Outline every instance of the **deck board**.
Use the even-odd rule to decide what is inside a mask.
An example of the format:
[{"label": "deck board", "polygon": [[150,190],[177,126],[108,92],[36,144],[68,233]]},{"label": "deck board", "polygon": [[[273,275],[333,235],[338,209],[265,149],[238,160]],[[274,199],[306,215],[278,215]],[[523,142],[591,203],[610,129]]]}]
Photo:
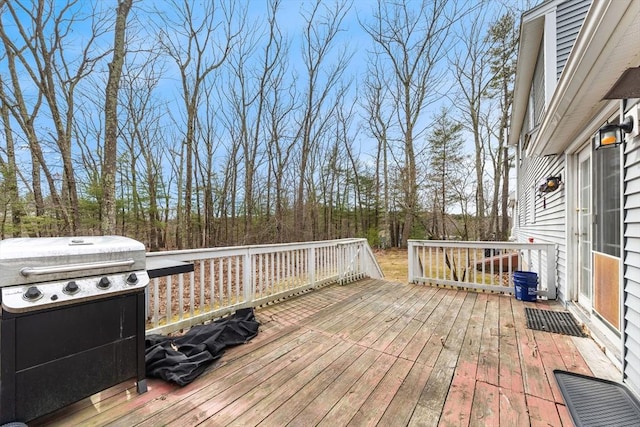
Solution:
[{"label": "deck board", "polygon": [[513,314],[512,298],[501,298],[499,303],[500,307],[499,344],[499,366],[498,370],[499,384],[502,389],[510,390],[515,393],[524,393],[524,386],[522,372],[519,355],[515,324],[516,321]]},{"label": "deck board", "polygon": [[[424,346],[432,351],[427,352],[434,355],[433,348],[439,346],[437,358],[432,365],[433,369],[427,383],[423,389],[420,398],[411,418],[410,425],[437,425],[451,384],[469,320],[476,297],[475,293],[458,292],[450,307],[449,315],[442,319],[441,325],[450,325],[450,328],[444,327],[431,337],[437,336],[446,337],[443,341],[437,342],[431,347]],[[426,353],[422,352],[421,357]],[[424,364],[430,365],[428,362]]]},{"label": "deck board", "polygon": [[381,353],[374,350],[368,349],[341,374],[339,381],[335,381],[329,385],[326,389],[305,407],[288,425],[304,427],[311,425],[316,425],[321,421],[352,387],[374,364],[381,355]]},{"label": "deck board", "polygon": [[512,296],[388,282],[368,279],[342,286],[333,285],[258,308],[255,315],[261,323],[259,335],[247,344],[230,349],[219,361],[191,384],[181,388],[156,379],[148,379],[149,392],[138,396],[133,383],[124,383],[35,421],[30,425],[88,425],[143,426],[171,425],[296,426],[323,425],[331,426],[476,425],[524,426],[529,425],[570,425],[571,421],[552,374],[553,369],[559,368],[591,375],[592,367],[611,378],[619,374],[589,338],[579,338],[526,329],[524,306],[562,309],[557,303],[516,301]]},{"label": "deck board", "polygon": [[526,394],[550,401],[553,401],[553,396],[549,382],[549,378],[547,377],[538,346],[535,337],[534,331],[526,328],[526,319],[524,313],[524,309],[513,310],[514,320],[516,327],[516,333],[519,350],[520,363],[522,370],[524,388]]},{"label": "deck board", "polygon": [[499,338],[500,333],[499,326],[499,299],[492,298],[487,301],[486,313],[484,321],[481,340],[480,357],[478,363],[477,380],[488,384],[499,385],[498,373],[499,369],[499,352],[494,350],[499,348]]},{"label": "deck board", "polygon": [[[307,384],[287,401],[285,405],[281,405],[268,415],[259,425],[268,426],[282,426],[287,424],[301,412],[333,383],[340,377],[346,369],[350,366],[363,354],[366,349],[359,346],[351,346],[342,356],[332,363],[329,367]],[[249,424],[239,424],[242,425],[251,425]]]},{"label": "deck board", "polygon": [[432,305],[433,310],[429,312],[428,318],[424,322],[422,326],[413,338],[407,345],[399,357],[405,358],[409,360],[416,361],[433,334],[437,333],[435,330],[449,309],[449,307],[455,295],[455,292],[441,293],[440,298],[435,298],[430,301],[430,305]]},{"label": "deck board", "polygon": [[443,426],[469,425],[476,384],[478,360],[479,356],[483,324],[486,311],[487,294],[479,294],[475,301],[458,359],[457,366],[442,413],[439,424]]}]

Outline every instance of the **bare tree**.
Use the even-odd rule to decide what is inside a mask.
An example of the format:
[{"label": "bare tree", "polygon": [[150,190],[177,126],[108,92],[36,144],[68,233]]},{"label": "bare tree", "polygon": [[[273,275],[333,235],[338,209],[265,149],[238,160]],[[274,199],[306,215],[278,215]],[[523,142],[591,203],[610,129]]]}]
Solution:
[{"label": "bare tree", "polygon": [[162,122],[167,113],[165,108],[154,95],[164,71],[154,51],[137,58],[133,58],[130,65],[123,71],[121,92],[120,96],[123,110],[123,118],[120,132],[128,153],[125,164],[120,167],[123,178],[128,180],[128,184],[131,189],[131,212],[134,219],[135,235],[143,236],[152,251],[157,251],[164,246],[162,229],[167,225],[162,222],[160,203],[162,195],[161,185],[163,168],[162,163],[166,155],[166,139]]},{"label": "bare tree", "polygon": [[[391,133],[392,119],[396,114],[394,108],[398,107],[388,100],[390,96],[389,88],[383,77],[381,68],[376,55],[368,65],[364,86],[363,107],[366,112],[367,131],[374,137],[377,143],[376,147],[375,162],[376,168],[375,175],[376,219],[382,215],[382,226],[375,225],[382,240],[381,245],[399,246],[399,238],[390,239],[392,228],[390,210],[390,186],[389,159],[391,147],[390,137]],[[381,207],[382,213],[378,212]]]},{"label": "bare tree", "polygon": [[489,42],[485,36],[487,8],[479,8],[467,26],[457,34],[458,43],[452,58],[452,62],[457,84],[456,98],[451,100],[459,110],[462,116],[466,117],[465,126],[472,136],[474,144],[474,156],[476,189],[475,212],[477,223],[475,228],[476,238],[482,240],[488,237],[485,224],[486,208],[486,198],[484,184],[486,173],[485,167],[487,158],[487,150],[490,143],[486,138],[483,116],[486,108],[485,102],[488,88],[491,81],[489,65]]},{"label": "bare tree", "polygon": [[401,244],[405,245],[412,231],[414,219],[418,213],[416,154],[416,141],[424,134],[425,126],[422,121],[426,107],[438,99],[444,74],[443,68],[437,66],[446,56],[451,41],[450,34],[453,24],[462,14],[455,1],[441,0],[423,2],[416,8],[405,2],[389,2],[378,0],[372,23],[364,23],[363,27],[375,44],[376,48],[373,55],[377,55],[385,81],[390,83],[392,88],[390,94],[396,115],[395,119],[400,135],[402,155],[402,186],[404,193],[402,203],[404,211],[404,223]]},{"label": "bare tree", "polygon": [[295,211],[295,221],[297,229],[300,233],[304,233],[307,220],[305,213],[306,189],[312,187],[312,165],[310,159],[322,136],[327,130],[327,123],[335,106],[329,103],[329,98],[335,87],[339,84],[349,60],[349,55],[343,50],[335,56],[330,56],[333,50],[336,38],[341,28],[342,22],[349,9],[349,5],[337,2],[330,6],[324,6],[321,0],[316,0],[309,11],[304,14],[305,28],[303,36],[302,58],[305,70],[304,83],[305,87],[302,91],[303,105],[296,138],[299,144],[299,167],[300,175],[296,186]]},{"label": "bare tree", "polygon": [[192,234],[192,225],[193,169],[193,159],[197,150],[196,130],[198,126],[199,108],[202,101],[201,94],[209,76],[225,62],[240,31],[233,28],[236,4],[231,0],[219,4],[215,2],[204,2],[201,9],[195,10],[191,1],[185,0],[172,0],[159,29],[159,41],[164,51],[173,59],[179,70],[183,101],[185,126],[183,140],[185,161],[184,178],[184,208],[178,205],[178,231],[177,242],[178,248],[184,247],[186,237],[191,244]]},{"label": "bare tree", "polygon": [[[44,173],[57,214],[61,216],[62,224],[57,233],[72,234],[78,230],[80,218],[76,177],[73,160],[72,145],[72,132],[75,113],[75,93],[81,81],[94,70],[97,63],[107,54],[96,46],[96,40],[106,32],[102,16],[95,10],[83,16],[77,9],[77,1],[72,0],[59,4],[52,1],[43,0],[25,2],[16,0],[2,4],[3,12],[0,21],[0,35],[6,51],[6,64],[9,70],[10,82],[5,88],[3,102],[7,103],[13,116],[29,144],[33,156],[34,182],[40,171]],[[62,181],[61,192],[56,187],[57,173],[46,160],[42,148],[44,144],[55,148],[62,162]],[[84,41],[72,53],[65,51],[74,26],[83,25],[85,20],[89,20],[90,30]],[[26,100],[23,86],[27,80],[38,89],[33,100]],[[6,32],[5,21],[14,29],[11,36]],[[43,213],[42,200],[37,200],[38,210]],[[54,132],[43,132],[42,128],[52,127]],[[40,199],[39,188],[34,188],[36,197]]]},{"label": "bare tree", "polygon": [[[366,235],[369,228],[369,218],[365,203],[363,199],[363,189],[364,180],[361,176],[363,171],[361,166],[360,157],[362,153],[356,150],[352,141],[358,136],[354,133],[353,122],[355,115],[355,101],[350,105],[345,105],[342,97],[339,101],[339,108],[336,109],[336,141],[343,145],[346,156],[345,162],[348,175],[350,175],[354,192],[354,201],[353,208],[355,216],[355,226],[354,233],[357,235]],[[345,233],[346,236],[350,235]]]},{"label": "bare tree", "polygon": [[496,197],[500,186],[501,220],[498,224],[498,197],[494,199],[493,208],[495,215],[496,237],[505,241],[508,236],[509,224],[508,209],[510,157],[506,143],[507,136],[506,134],[510,116],[513,99],[513,88],[515,77],[516,59],[518,40],[518,30],[514,11],[508,11],[493,22],[489,29],[487,37],[491,44],[490,55],[490,64],[492,75],[490,87],[490,95],[497,99],[499,107],[499,112],[497,124],[493,129],[497,129],[497,139],[495,173],[498,178],[496,182]]},{"label": "bare tree", "polygon": [[104,155],[102,166],[102,181],[103,185],[102,204],[102,214],[101,233],[106,234],[115,234],[116,228],[116,211],[115,206],[116,196],[115,192],[116,186],[116,165],[118,126],[118,94],[123,65],[125,60],[126,50],[125,37],[127,18],[132,5],[132,0],[119,0],[116,17],[114,34],[113,55],[112,60],[109,65],[108,79],[105,91],[105,104],[104,108],[105,122]]},{"label": "bare tree", "polygon": [[259,180],[259,173],[266,161],[265,128],[268,124],[266,115],[269,92],[277,83],[284,59],[284,48],[283,37],[276,19],[281,2],[275,0],[268,3],[267,22],[263,27],[257,22],[248,26],[252,30],[239,39],[234,52],[230,54],[227,72],[232,77],[221,92],[230,107],[226,122],[229,129],[231,140],[240,144],[241,165],[244,176],[243,189],[243,243],[248,244],[255,241],[257,231],[255,214],[259,207],[257,184]]},{"label": "bare tree", "polygon": [[[290,240],[292,226],[287,228],[287,220],[286,213],[289,206],[289,196],[293,196],[293,192],[289,192],[287,188],[293,188],[294,183],[292,178],[289,186],[287,179],[288,175],[287,167],[290,163],[295,145],[295,138],[289,134],[289,124],[293,119],[293,115],[296,109],[296,95],[294,85],[286,86],[286,64],[282,62],[272,76],[272,81],[265,106],[265,142],[267,146],[267,154],[269,163],[267,183],[273,194],[273,209],[275,233],[275,241],[279,243]],[[269,202],[272,197],[268,197]]]},{"label": "bare tree", "polygon": [[[464,100],[455,104],[464,116],[469,118],[466,128],[473,136],[475,150],[476,200],[476,238],[481,240],[492,236],[499,239],[505,239],[508,228],[508,189],[509,159],[506,143],[506,135],[512,99],[513,80],[515,71],[515,54],[517,47],[517,31],[514,14],[509,11],[491,23],[487,23],[487,15],[490,9],[480,7],[470,22],[458,36],[459,43],[452,60],[457,82],[456,100]],[[503,221],[498,221],[501,214]]]},{"label": "bare tree", "polygon": [[[218,103],[208,102],[204,107],[203,117],[199,121],[199,131],[201,142],[196,159],[196,168],[201,178],[202,207],[201,234],[201,244],[206,247],[212,246],[221,239],[219,234],[221,227],[220,220],[222,212],[226,209],[226,193],[219,191],[221,177],[228,177],[229,162],[222,174],[216,167],[216,156],[221,145],[220,138],[217,129],[217,122],[220,118],[218,111]],[[214,86],[204,87],[204,99],[214,100]]]},{"label": "bare tree", "polygon": [[[18,191],[18,170],[16,160],[14,137],[10,119],[10,115],[8,105],[4,102],[0,102],[0,118],[6,143],[6,149],[1,151],[6,157],[6,161],[0,155],[0,175],[4,184],[2,193],[5,209],[2,224],[0,228],[0,238],[5,238],[7,228],[5,223],[8,215],[7,209],[11,210],[11,228],[9,231],[13,237],[19,237],[21,232],[21,223],[25,214],[25,210]],[[0,77],[0,100],[4,100],[4,87],[1,74]]]},{"label": "bare tree", "polygon": [[451,182],[452,200],[460,209],[460,221],[452,222],[456,228],[456,233],[460,236],[461,240],[466,241],[471,239],[475,216],[473,207],[475,203],[475,199],[476,195],[475,190],[474,161],[467,157],[457,165],[455,172],[455,179]]}]

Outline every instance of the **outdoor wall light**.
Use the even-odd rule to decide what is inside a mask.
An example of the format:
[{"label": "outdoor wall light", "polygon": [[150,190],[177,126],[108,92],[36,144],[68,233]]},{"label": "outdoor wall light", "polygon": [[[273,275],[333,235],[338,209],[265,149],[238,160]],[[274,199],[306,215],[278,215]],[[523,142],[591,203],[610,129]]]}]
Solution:
[{"label": "outdoor wall light", "polygon": [[547,193],[555,191],[559,188],[561,183],[562,183],[561,179],[561,175],[557,176],[549,176],[540,184],[538,189],[540,193]]},{"label": "outdoor wall light", "polygon": [[631,116],[627,116],[624,121],[618,124],[608,123],[602,126],[598,131],[596,142],[596,149],[618,145],[624,142],[624,134],[630,133],[633,129],[633,119]]}]

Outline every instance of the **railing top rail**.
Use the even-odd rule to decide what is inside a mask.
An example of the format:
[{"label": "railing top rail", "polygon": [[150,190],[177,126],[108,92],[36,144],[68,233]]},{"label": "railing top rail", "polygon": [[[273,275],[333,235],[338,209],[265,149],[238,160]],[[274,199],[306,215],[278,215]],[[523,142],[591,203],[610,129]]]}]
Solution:
[{"label": "railing top rail", "polygon": [[321,241],[299,242],[274,244],[252,245],[224,247],[204,248],[151,252],[147,252],[147,257],[156,257],[169,256],[188,259],[210,257],[215,254],[215,256],[232,256],[243,255],[247,253],[260,253],[275,252],[304,249],[335,246],[343,244],[367,242],[365,238],[347,238]]},{"label": "railing top rail", "polygon": [[461,241],[439,240],[409,240],[408,242],[410,246],[451,247],[455,248],[458,247],[484,249],[500,248],[498,249],[519,249],[544,250],[557,245],[554,243],[538,243],[508,242],[486,241]]}]

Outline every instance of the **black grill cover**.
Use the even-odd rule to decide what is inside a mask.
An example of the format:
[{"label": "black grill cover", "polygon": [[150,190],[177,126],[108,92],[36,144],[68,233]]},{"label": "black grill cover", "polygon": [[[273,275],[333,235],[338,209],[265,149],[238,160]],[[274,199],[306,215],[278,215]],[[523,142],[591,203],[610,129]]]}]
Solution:
[{"label": "black grill cover", "polygon": [[259,326],[252,308],[239,310],[231,316],[216,321],[205,325],[199,325],[192,327],[185,335],[174,337],[154,334],[146,337],[146,376],[151,377],[157,377],[183,386],[190,383],[196,378],[212,363],[217,360],[223,355],[225,348],[245,343],[257,335]]}]

